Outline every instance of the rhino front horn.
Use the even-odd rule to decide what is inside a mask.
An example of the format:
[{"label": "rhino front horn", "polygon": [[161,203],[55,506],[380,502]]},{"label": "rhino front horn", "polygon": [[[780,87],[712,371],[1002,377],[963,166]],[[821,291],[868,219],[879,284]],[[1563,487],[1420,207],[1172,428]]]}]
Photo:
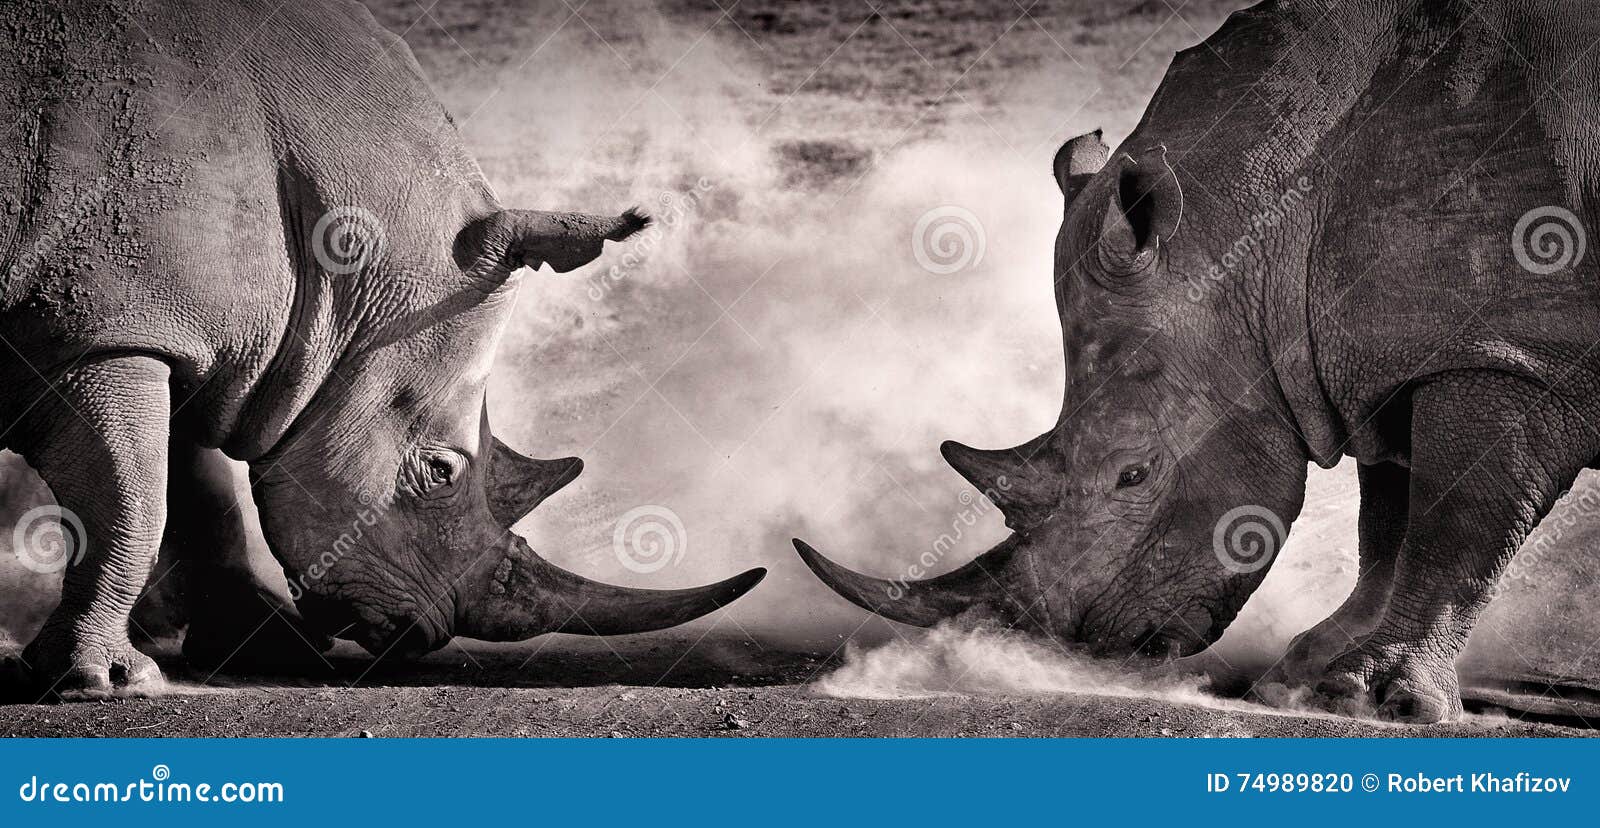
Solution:
[{"label": "rhino front horn", "polygon": [[470,581],[478,586],[465,600],[457,630],[461,635],[488,641],[519,641],[545,633],[558,632],[588,635],[612,635],[653,631],[676,626],[727,606],[757,585],[767,572],[758,567],[714,584],[693,588],[669,590],[628,588],[594,581],[553,565],[535,553],[521,537],[512,537],[501,560],[487,562]]},{"label": "rhino front horn", "polygon": [[802,560],[828,587],[857,606],[894,621],[915,626],[925,627],[974,609],[998,613],[1007,621],[1014,615],[1015,602],[1002,587],[1008,580],[1007,568],[1018,543],[1015,536],[954,571],[942,576],[920,581],[879,579],[856,572],[830,560],[798,538],[793,543]]}]

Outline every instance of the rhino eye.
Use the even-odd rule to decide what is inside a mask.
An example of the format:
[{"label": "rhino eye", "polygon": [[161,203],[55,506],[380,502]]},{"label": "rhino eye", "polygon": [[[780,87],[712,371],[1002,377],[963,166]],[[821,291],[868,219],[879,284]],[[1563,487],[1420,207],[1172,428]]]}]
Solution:
[{"label": "rhino eye", "polygon": [[1117,488],[1126,488],[1139,485],[1147,479],[1149,472],[1148,466],[1142,465],[1132,465],[1123,469],[1119,475],[1117,481]]},{"label": "rhino eye", "polygon": [[424,498],[432,499],[445,497],[454,492],[465,473],[467,459],[457,452],[445,450],[424,450],[418,454],[413,464],[412,485],[417,494]]}]

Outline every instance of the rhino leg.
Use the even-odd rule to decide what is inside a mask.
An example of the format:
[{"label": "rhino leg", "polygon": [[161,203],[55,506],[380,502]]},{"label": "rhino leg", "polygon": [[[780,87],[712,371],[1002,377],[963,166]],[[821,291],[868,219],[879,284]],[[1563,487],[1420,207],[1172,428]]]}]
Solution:
[{"label": "rhino leg", "polygon": [[292,604],[264,582],[250,560],[246,522],[234,483],[232,464],[221,452],[202,448],[187,440],[173,441],[167,527],[162,553],[176,559],[188,624],[182,650],[191,667],[212,672],[261,673],[326,668],[322,654],[332,646],[330,640],[306,628]]},{"label": "rhino leg", "polygon": [[128,641],[129,614],[156,560],[165,517],[168,416],[170,406],[169,369],[163,362],[142,355],[87,359],[61,376],[24,425],[23,452],[55,495],[61,509],[67,567],[60,602],[22,656],[41,695],[68,700],[151,694],[164,686],[158,666]]},{"label": "rhino leg", "polygon": [[1394,565],[1405,537],[1408,515],[1410,470],[1394,463],[1362,464],[1358,469],[1360,490],[1359,535],[1359,569],[1357,581],[1350,595],[1330,616],[1292,640],[1283,658],[1266,680],[1290,685],[1315,683],[1331,660],[1354,647],[1357,640],[1371,632],[1377,625],[1388,602],[1393,581]]},{"label": "rhino leg", "polygon": [[190,559],[204,528],[218,527],[216,554],[233,554],[227,542],[233,539],[227,531],[229,521],[237,518],[229,513],[233,501],[218,497],[203,497],[208,491],[193,479],[198,470],[193,465],[201,451],[192,441],[175,428],[169,442],[167,519],[158,559],[153,572],[131,614],[130,633],[136,642],[153,641],[180,635],[188,623],[189,615],[187,582],[192,568]]},{"label": "rhino leg", "polygon": [[1448,373],[1417,388],[1413,397],[1410,509],[1405,542],[1395,563],[1392,593],[1379,623],[1354,648],[1331,661],[1317,688],[1336,710],[1371,710],[1402,720],[1423,723],[1454,719],[1462,711],[1455,663],[1480,612],[1489,601],[1501,573],[1527,535],[1597,450],[1596,433],[1574,413],[1579,401],[1556,398],[1547,388],[1505,374],[1478,371]]}]

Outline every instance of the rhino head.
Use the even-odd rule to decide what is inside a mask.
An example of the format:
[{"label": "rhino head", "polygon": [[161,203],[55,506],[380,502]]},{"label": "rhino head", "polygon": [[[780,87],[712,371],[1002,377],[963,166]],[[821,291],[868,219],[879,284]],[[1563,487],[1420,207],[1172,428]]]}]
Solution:
[{"label": "rhino head", "polygon": [[649,222],[633,211],[614,217],[501,209],[484,199],[451,221],[390,219],[391,226],[412,229],[404,238],[391,228],[383,256],[350,274],[308,280],[322,287],[305,289],[303,316],[345,320],[334,326],[309,322],[297,363],[315,364],[321,339],[340,339],[342,327],[354,330],[333,351],[329,381],[303,406],[274,448],[251,462],[252,486],[268,544],[285,568],[297,606],[314,629],[357,642],[374,655],[404,657],[431,651],[457,635],[496,641],[520,640],[548,632],[611,634],[654,630],[684,622],[724,606],[754,586],[765,573],[758,569],[710,586],[680,590],[629,589],[595,582],[553,566],[510,529],[534,507],[579,474],[579,459],[540,460],[524,456],[491,435],[484,393],[496,342],[510,314],[521,270],[548,264],[561,273],[596,259],[606,241],[627,239]]},{"label": "rhino head", "polygon": [[1053,429],[1012,449],[979,450],[948,441],[941,452],[954,469],[995,502],[1013,533],[992,550],[946,575],[926,580],[880,580],[846,569],[796,539],[799,554],[820,579],[848,600],[892,620],[923,626],[963,613],[978,613],[1105,654],[1191,655],[1217,640],[1260,582],[1302,504],[1308,455],[1273,379],[1274,366],[1259,334],[1277,297],[1246,279],[1210,279],[1217,252],[1232,243],[1235,207],[1195,186],[1187,195],[1162,146],[1112,156],[1097,132],[1070,140],[1057,153],[1054,171],[1066,205],[1055,248],[1055,286],[1065,348],[1066,392],[1062,411]]}]

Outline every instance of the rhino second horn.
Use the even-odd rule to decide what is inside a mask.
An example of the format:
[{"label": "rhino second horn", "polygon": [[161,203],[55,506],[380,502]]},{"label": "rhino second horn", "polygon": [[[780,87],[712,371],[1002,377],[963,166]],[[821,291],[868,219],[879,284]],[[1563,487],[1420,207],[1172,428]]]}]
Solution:
[{"label": "rhino second horn", "polygon": [[1004,621],[1016,602],[1001,586],[1007,581],[1005,570],[1017,546],[1015,536],[954,571],[939,577],[919,581],[879,579],[856,572],[832,561],[798,538],[792,542],[805,564],[831,589],[857,606],[894,621],[915,626],[927,627],[970,610],[979,609],[1001,614]]},{"label": "rhino second horn", "polygon": [[1028,459],[1015,449],[991,450],[976,449],[955,441],[946,441],[940,445],[940,453],[952,467],[967,481],[992,498],[998,493],[1008,489],[1022,477]]},{"label": "rhino second horn", "polygon": [[1015,448],[995,450],[975,449],[954,441],[946,441],[940,447],[941,454],[955,470],[1001,510],[1011,528],[1018,529],[1035,523],[1050,511],[1054,504],[1056,491],[1052,483],[1056,457],[1045,445],[1052,435],[1047,433]]},{"label": "rhino second horn", "polygon": [[548,460],[526,457],[494,437],[494,450],[488,471],[489,481],[489,506],[492,514],[502,526],[509,527],[528,514],[544,500],[577,478],[583,469],[582,461],[575,457]]}]

